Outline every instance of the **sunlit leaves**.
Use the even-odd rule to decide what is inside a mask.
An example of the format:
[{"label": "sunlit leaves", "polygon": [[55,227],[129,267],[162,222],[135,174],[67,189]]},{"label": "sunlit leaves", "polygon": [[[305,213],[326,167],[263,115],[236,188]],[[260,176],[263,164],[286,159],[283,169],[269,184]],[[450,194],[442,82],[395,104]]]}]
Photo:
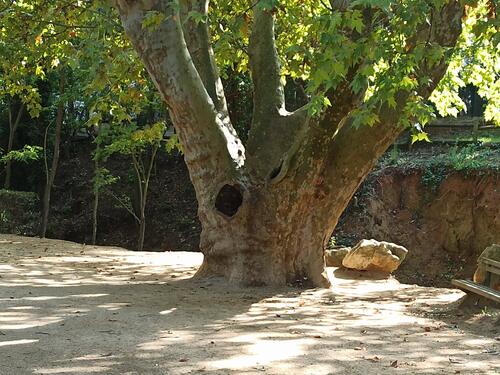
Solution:
[{"label": "sunlit leaves", "polygon": [[[248,72],[248,44],[253,21],[253,8],[258,7],[272,13],[276,20],[275,31],[283,76],[306,82],[310,113],[319,116],[327,107],[334,107],[338,104],[327,100],[328,93],[340,86],[348,88],[345,94],[358,98],[363,109],[356,112],[357,123],[372,125],[377,123],[376,113],[383,105],[396,110],[399,93],[404,93],[409,101],[401,121],[406,126],[425,123],[434,109],[441,115],[456,115],[466,107],[458,95],[458,88],[471,84],[477,86],[479,95],[488,100],[485,119],[500,122],[500,90],[499,23],[491,7],[491,1],[481,0],[477,6],[471,5],[464,20],[464,29],[457,49],[441,46],[431,41],[433,17],[446,2],[441,0],[358,0],[347,2],[334,2],[318,0],[259,1],[235,0],[211,0],[207,19],[201,12],[189,11],[188,17],[196,22],[209,24],[216,61],[222,76],[230,71]],[[22,96],[33,116],[40,110],[32,90],[37,88],[32,79],[41,79],[64,66],[79,72],[81,97],[90,108],[89,124],[113,123],[122,125],[135,121],[143,112],[152,108],[159,110],[161,101],[135,53],[124,36],[116,13],[107,1],[33,1],[14,2],[1,16],[3,25],[0,29],[0,53],[10,58],[0,63],[2,93]],[[454,53],[446,75],[431,98],[434,104],[431,108],[417,93],[419,87],[435,83],[418,69],[423,65],[430,71]],[[151,9],[142,21],[143,28],[157,28],[165,19],[165,14]]]},{"label": "sunlit leaves", "polygon": [[431,97],[432,101],[441,115],[456,115],[465,109],[465,105],[459,97],[458,92],[460,88],[472,84],[478,88],[478,94],[487,100],[485,111],[485,120],[500,124],[500,19],[492,14],[491,1],[478,1],[477,6],[468,8],[467,15],[464,19],[463,32],[458,42],[458,46],[451,60],[447,73]]},{"label": "sunlit leaves", "polygon": [[29,162],[29,161],[38,160],[41,156],[42,152],[42,148],[38,146],[25,145],[22,149],[18,150],[14,150],[0,157],[0,163],[4,163],[8,161]]},{"label": "sunlit leaves", "polygon": [[416,142],[423,141],[427,142],[431,142],[428,134],[424,132],[420,132],[411,135],[411,142],[412,144]]},{"label": "sunlit leaves", "polygon": [[355,127],[366,126],[372,126],[376,125],[379,121],[379,117],[371,108],[367,108],[363,107],[355,110],[353,114],[353,126]]},{"label": "sunlit leaves", "polygon": [[132,155],[139,156],[150,147],[158,147],[162,141],[166,126],[164,122],[159,122],[142,129],[138,128],[132,124],[126,127],[114,128],[114,135],[110,143],[104,147],[105,154],[110,155],[116,153],[127,155]]},{"label": "sunlit leaves", "polygon": [[[369,107],[376,108],[384,103],[392,108],[396,107],[395,93],[401,90],[410,94],[410,101],[417,103],[420,99],[413,93],[419,86],[433,84],[428,77],[421,77],[418,68],[422,63],[431,71],[440,63],[450,57],[451,49],[431,42],[428,28],[433,22],[433,12],[439,12],[445,2],[440,0],[426,2],[419,0],[398,1],[392,0],[361,0],[349,2],[340,2],[341,6],[332,10],[330,2],[315,0],[293,0],[285,2],[261,1],[256,4],[273,12],[276,18],[276,34],[283,75],[307,81],[311,113],[320,114],[326,106],[324,100],[325,94],[347,80],[354,96],[365,92],[365,99],[372,102]],[[443,115],[455,114],[463,109],[463,103],[458,96],[458,88],[470,83],[478,86],[480,94],[490,102],[485,111],[488,119],[498,118],[498,74],[492,72],[498,72],[498,21],[491,20],[491,6],[487,7],[483,1],[477,9],[483,8],[483,14],[478,10],[469,10],[462,40],[469,43],[461,43],[454,58],[462,62],[453,68],[432,98],[439,113]],[[236,66],[238,70],[245,70],[247,65],[246,47],[248,43],[248,33],[244,32],[252,21],[252,12],[246,1],[220,1],[212,1],[211,22],[218,64]],[[478,21],[489,12],[489,22]],[[412,113],[411,118],[423,117],[420,113]]]},{"label": "sunlit leaves", "polygon": [[170,153],[171,152],[177,149],[182,151],[182,146],[181,146],[179,138],[177,134],[173,134],[165,143],[165,150]]},{"label": "sunlit leaves", "polygon": [[105,187],[111,185],[115,183],[119,180],[119,177],[112,175],[110,171],[106,168],[100,167],[102,168],[98,168],[95,172],[95,175],[92,181],[93,185],[92,184],[94,193],[99,191],[100,190]]}]

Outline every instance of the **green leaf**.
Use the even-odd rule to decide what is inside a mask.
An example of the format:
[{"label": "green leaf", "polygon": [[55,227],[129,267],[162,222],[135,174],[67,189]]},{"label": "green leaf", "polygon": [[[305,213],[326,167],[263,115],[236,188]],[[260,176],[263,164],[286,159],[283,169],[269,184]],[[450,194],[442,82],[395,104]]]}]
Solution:
[{"label": "green leaf", "polygon": [[423,141],[428,142],[430,143],[431,141],[428,135],[428,133],[422,132],[418,132],[420,133],[412,134],[411,137],[411,143],[413,144],[418,141]]}]

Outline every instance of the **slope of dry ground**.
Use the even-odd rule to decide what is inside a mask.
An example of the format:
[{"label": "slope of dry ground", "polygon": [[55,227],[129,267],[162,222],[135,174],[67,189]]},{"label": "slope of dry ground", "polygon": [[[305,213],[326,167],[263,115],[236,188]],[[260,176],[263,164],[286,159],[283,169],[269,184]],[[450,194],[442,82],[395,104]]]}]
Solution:
[{"label": "slope of dry ground", "polygon": [[199,253],[141,253],[112,248],[86,246],[68,242],[1,235],[0,240],[0,375],[43,374],[288,374],[312,375],[343,374],[494,374],[500,371],[498,327],[493,324],[495,310],[488,310],[480,316],[468,315],[455,309],[464,294],[456,290],[429,288],[400,284],[395,280],[365,280],[357,274],[330,270],[335,285],[331,290],[263,289],[236,289],[215,281],[203,281],[190,279],[202,259]]},{"label": "slope of dry ground", "polygon": [[[432,173],[427,170],[412,169],[410,174],[401,168],[387,168],[372,174],[348,209],[344,214],[335,232],[336,236],[349,238],[351,244],[363,239],[373,238],[396,243],[406,247],[410,251],[404,262],[396,274],[402,281],[429,286],[449,286],[451,278],[462,278],[472,275],[476,267],[478,257],[485,248],[500,241],[500,164],[498,170],[469,171]],[[428,186],[424,181],[430,180],[434,186]]]}]

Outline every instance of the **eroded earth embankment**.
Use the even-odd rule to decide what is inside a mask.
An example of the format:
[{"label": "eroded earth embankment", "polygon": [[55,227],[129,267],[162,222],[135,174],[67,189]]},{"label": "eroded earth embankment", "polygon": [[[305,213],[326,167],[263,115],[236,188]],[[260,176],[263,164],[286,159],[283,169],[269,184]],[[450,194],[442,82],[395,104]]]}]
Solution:
[{"label": "eroded earth embankment", "polygon": [[500,173],[493,171],[454,171],[438,174],[423,170],[404,170],[400,168],[387,168],[371,176],[358,192],[345,213],[335,233],[336,237],[341,241],[353,243],[362,238],[373,238],[398,243],[409,249],[409,254],[398,272],[398,277],[407,282],[415,282],[421,284],[443,285],[453,277],[471,277],[476,265],[476,260],[482,250],[493,243],[500,243]]}]

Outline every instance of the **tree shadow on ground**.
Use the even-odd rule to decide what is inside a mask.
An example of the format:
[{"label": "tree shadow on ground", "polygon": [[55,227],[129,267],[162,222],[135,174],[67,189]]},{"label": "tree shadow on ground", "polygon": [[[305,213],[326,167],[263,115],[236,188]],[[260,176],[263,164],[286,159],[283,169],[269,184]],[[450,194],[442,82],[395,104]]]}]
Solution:
[{"label": "tree shadow on ground", "polygon": [[456,300],[455,292],[401,285],[394,280],[359,280],[335,279],[336,286],[332,290],[283,288],[279,289],[259,288],[241,289],[229,286],[217,280],[196,280],[191,278],[201,260],[200,255],[191,253],[136,253],[114,248],[85,247],[67,242],[10,237],[9,244],[0,243],[0,348],[2,355],[0,374],[285,374],[325,375],[329,374],[434,373],[494,373],[498,368],[495,340],[450,325],[439,319],[428,319],[421,316],[426,310],[444,309]]}]

